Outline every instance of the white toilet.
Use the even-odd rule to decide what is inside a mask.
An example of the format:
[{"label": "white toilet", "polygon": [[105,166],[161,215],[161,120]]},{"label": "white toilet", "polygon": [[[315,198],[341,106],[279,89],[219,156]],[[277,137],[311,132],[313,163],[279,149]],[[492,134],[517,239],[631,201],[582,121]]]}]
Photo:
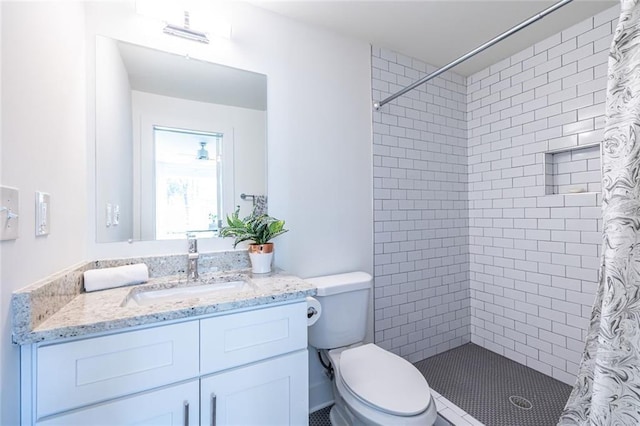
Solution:
[{"label": "white toilet", "polygon": [[305,280],[317,286],[317,297],[322,309],[319,320],[309,328],[309,344],[320,350],[329,358],[334,373],[333,388],[335,403],[330,413],[332,426],[353,425],[433,425],[437,417],[436,402],[431,397],[430,389],[427,382],[418,369],[406,360],[373,344],[363,344],[366,332],[369,299],[372,286],[372,277],[364,271],[314,278]]}]

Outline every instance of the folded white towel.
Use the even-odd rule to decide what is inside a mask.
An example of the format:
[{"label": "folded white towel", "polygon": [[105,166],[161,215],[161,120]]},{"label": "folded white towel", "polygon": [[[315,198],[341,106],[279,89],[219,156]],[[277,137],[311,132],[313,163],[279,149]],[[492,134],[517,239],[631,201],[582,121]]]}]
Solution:
[{"label": "folded white towel", "polygon": [[117,267],[98,269],[94,269],[84,272],[84,283],[85,291],[88,292],[134,284],[142,283],[148,281],[149,277],[148,269],[146,264],[141,263]]}]

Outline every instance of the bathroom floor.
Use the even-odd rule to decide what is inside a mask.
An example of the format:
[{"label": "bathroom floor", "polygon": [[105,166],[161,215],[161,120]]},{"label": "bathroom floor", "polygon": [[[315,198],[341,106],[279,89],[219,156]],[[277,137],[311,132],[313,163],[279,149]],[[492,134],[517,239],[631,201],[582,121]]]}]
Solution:
[{"label": "bathroom floor", "polygon": [[[438,418],[433,426],[483,426],[483,424],[468,414],[451,402],[437,392],[432,389],[432,397],[436,399],[436,404],[438,411]],[[330,406],[314,412],[309,415],[309,426],[331,426],[329,414],[331,407]]]},{"label": "bathroom floor", "polygon": [[[470,415],[466,413],[454,404],[433,390],[432,395],[436,400],[439,415],[434,426],[484,426]],[[329,414],[331,407],[330,406],[314,412],[309,415],[309,426],[331,426]]]},{"label": "bathroom floor", "polygon": [[[422,372],[433,389],[487,426],[504,426],[508,425],[527,426],[555,426],[571,391],[571,387],[563,383],[474,344],[470,343],[415,363],[416,367]],[[525,398],[514,401],[516,405],[509,400],[510,396]]]},{"label": "bathroom floor", "polygon": [[317,411],[310,413],[309,418],[309,426],[331,426],[329,416],[329,412],[332,406],[329,406]]}]

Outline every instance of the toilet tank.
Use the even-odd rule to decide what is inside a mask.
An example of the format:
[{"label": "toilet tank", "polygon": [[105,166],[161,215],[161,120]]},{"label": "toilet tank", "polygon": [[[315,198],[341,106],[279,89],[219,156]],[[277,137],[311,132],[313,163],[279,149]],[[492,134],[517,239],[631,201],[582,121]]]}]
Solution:
[{"label": "toilet tank", "polygon": [[322,310],[318,321],[308,328],[308,343],[318,349],[332,349],[362,342],[365,338],[367,327],[368,309],[370,294],[372,287],[372,276],[364,272],[353,272],[349,273],[304,279],[317,287],[316,299],[320,302]]}]

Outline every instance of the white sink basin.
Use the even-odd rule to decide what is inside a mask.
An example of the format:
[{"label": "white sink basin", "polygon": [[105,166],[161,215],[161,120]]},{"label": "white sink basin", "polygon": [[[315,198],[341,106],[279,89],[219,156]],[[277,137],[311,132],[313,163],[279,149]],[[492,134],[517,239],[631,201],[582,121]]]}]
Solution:
[{"label": "white sink basin", "polygon": [[251,291],[252,288],[246,281],[238,280],[239,281],[219,282],[210,284],[176,287],[164,289],[155,289],[139,292],[129,297],[127,301],[126,306],[144,305],[195,298],[208,296],[216,294],[243,292]]}]

